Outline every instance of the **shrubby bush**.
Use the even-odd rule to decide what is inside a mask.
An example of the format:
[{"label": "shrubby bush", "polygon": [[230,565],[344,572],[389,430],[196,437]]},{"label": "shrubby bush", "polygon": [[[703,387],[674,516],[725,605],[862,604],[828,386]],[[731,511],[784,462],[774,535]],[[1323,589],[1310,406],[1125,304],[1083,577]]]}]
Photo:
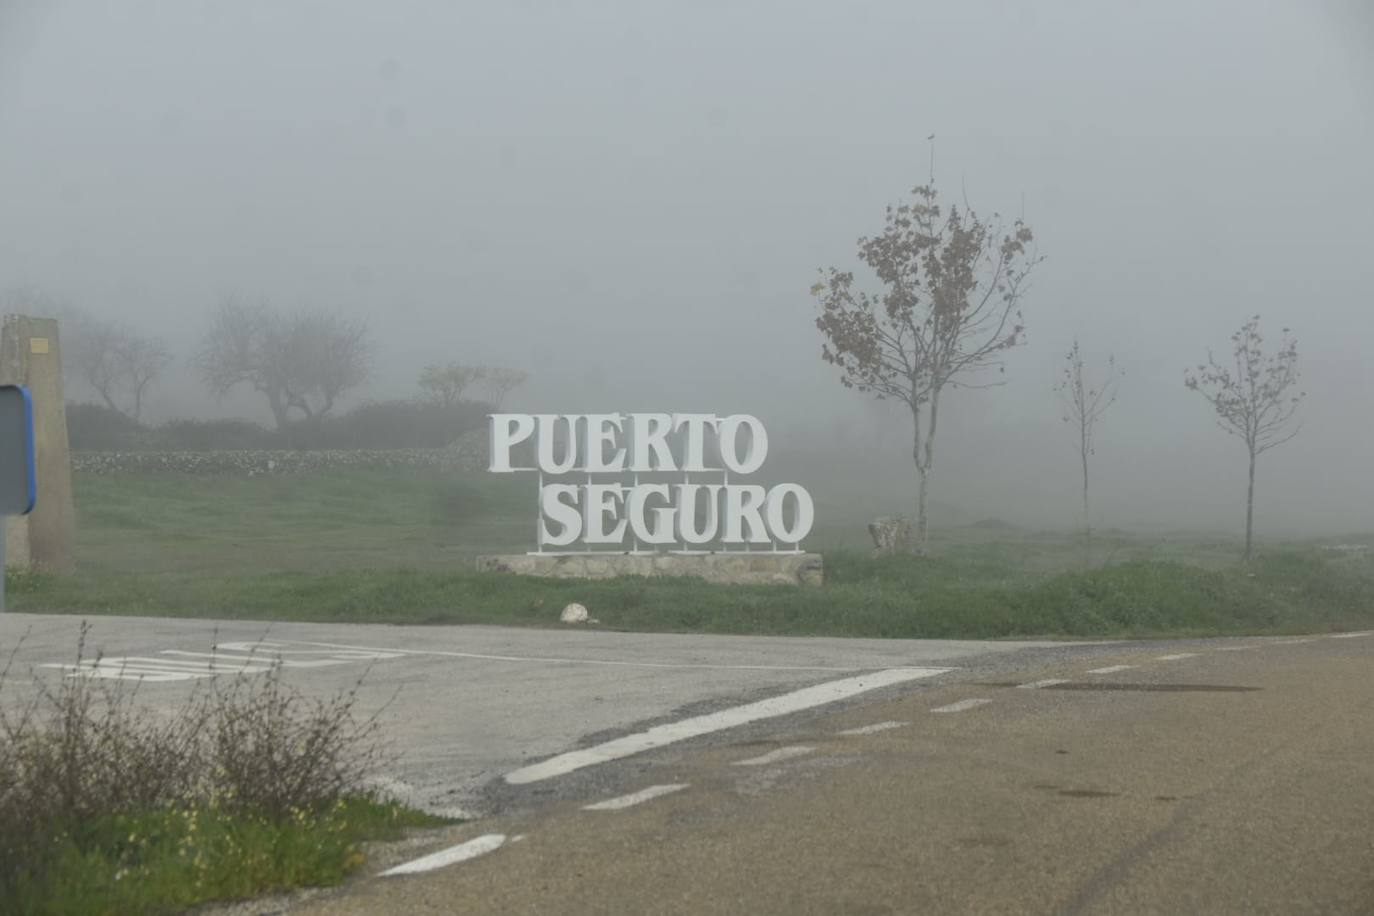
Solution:
[{"label": "shrubby bush", "polygon": [[464,435],[483,426],[489,406],[464,400],[451,405],[396,400],[362,404],[339,416],[295,422],[283,430],[276,447],[298,449],[421,449],[445,447]]},{"label": "shrubby bush", "polygon": [[95,403],[67,403],[66,411],[70,447],[74,450],[122,450],[142,448],[149,445],[150,430],[132,418],[117,410]]},{"label": "shrubby bush", "polygon": [[159,450],[182,451],[246,450],[273,448],[276,438],[272,432],[251,421],[241,419],[197,420],[180,419],[167,422],[156,430],[156,446]]},{"label": "shrubby bush", "polygon": [[[89,867],[112,842],[128,847],[126,867],[134,881],[143,845],[158,836],[136,837],[125,827],[113,842],[107,833],[159,813],[184,814],[190,821],[222,814],[252,818],[265,825],[327,815],[347,797],[367,795],[366,778],[389,759],[378,737],[376,716],[362,717],[355,713],[359,684],[330,699],[311,699],[283,680],[280,663],[270,658],[268,674],[224,676],[212,680],[165,715],[138,701],[136,684],[64,676],[54,684],[40,679],[29,699],[11,699],[6,681],[13,655],[0,666],[0,895],[0,912],[32,910],[21,903],[49,884],[49,870],[85,858]],[[84,653],[87,629],[83,626],[74,664],[91,663]]]}]

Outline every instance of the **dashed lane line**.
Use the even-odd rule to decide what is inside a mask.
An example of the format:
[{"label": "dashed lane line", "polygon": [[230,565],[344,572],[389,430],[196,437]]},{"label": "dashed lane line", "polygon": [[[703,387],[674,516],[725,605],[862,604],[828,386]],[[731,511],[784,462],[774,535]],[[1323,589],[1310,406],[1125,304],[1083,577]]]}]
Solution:
[{"label": "dashed lane line", "polygon": [[618,811],[669,794],[688,788],[689,784],[667,784],[651,786],[639,791],[600,802],[584,806],[583,810],[592,811]]},{"label": "dashed lane line", "polygon": [[485,834],[469,841],[399,865],[380,873],[380,877],[422,873],[466,861],[496,850],[506,843],[507,837],[503,834]]},{"label": "dashed lane line", "polygon": [[970,698],[940,707],[931,709],[931,713],[957,713],[978,707],[992,702],[992,699],[982,698]]},{"label": "dashed lane line", "polygon": [[1328,634],[1328,638],[1339,639],[1345,639],[1366,637],[1374,635],[1374,631],[1366,631],[1362,632],[1358,632],[1334,634]]},{"label": "dashed lane line", "polygon": [[1308,643],[1317,641],[1317,637],[1308,637],[1304,638],[1291,639],[1275,641],[1272,645],[1288,645]]},{"label": "dashed lane line", "polygon": [[851,736],[872,734],[909,725],[909,722],[903,721],[890,720],[859,727],[843,730],[836,733],[841,736]]},{"label": "dashed lane line", "polygon": [[1036,689],[1069,683],[1069,680],[1063,679],[1050,678],[1018,685],[1018,689]]},{"label": "dashed lane line", "polygon": [[710,733],[831,703],[874,690],[942,674],[951,668],[912,668],[887,669],[820,684],[767,699],[654,727],[642,732],[605,742],[589,748],[568,752],[506,774],[503,780],[514,785],[529,784]]},{"label": "dashed lane line", "polygon": [[1184,659],[1198,657],[1198,653],[1178,653],[1174,654],[1164,655],[1155,658],[1156,661],[1171,661]]},{"label": "dashed lane line", "polygon": [[1216,651],[1242,651],[1260,648],[1258,645],[1240,645],[1238,646],[1232,646],[1218,647]]},{"label": "dashed lane line", "polygon": [[1125,664],[1120,664],[1090,670],[1086,673],[1093,674],[1109,674],[1136,668],[1138,666]]},{"label": "dashed lane line", "polygon": [[815,747],[807,746],[789,746],[777,749],[759,756],[734,762],[734,766],[763,766],[806,755],[814,751]]}]

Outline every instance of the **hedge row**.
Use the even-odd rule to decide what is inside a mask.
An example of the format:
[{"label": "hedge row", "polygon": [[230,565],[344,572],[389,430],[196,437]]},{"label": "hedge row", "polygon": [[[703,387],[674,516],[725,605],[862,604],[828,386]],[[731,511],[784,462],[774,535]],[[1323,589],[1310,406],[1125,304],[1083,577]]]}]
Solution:
[{"label": "hedge row", "polygon": [[481,469],[487,464],[483,448],[465,447],[432,449],[278,451],[274,450],[246,450],[158,452],[74,452],[72,456],[73,471],[90,474],[135,473],[235,474],[248,476],[298,474],[357,469],[464,471]]}]

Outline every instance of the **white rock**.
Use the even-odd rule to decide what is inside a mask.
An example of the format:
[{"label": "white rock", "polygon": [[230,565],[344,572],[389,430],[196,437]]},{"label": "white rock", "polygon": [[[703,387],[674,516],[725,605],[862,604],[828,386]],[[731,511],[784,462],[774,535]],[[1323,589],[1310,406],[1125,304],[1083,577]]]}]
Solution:
[{"label": "white rock", "polygon": [[581,604],[577,603],[570,603],[563,610],[560,616],[561,622],[568,623],[583,623],[589,620],[587,608]]}]

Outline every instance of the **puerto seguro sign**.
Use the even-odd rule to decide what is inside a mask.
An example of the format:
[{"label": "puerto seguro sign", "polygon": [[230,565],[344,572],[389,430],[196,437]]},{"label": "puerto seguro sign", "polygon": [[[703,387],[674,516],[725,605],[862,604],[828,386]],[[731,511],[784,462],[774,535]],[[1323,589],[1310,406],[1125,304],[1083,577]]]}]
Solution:
[{"label": "puerto seguro sign", "polygon": [[611,413],[607,414],[494,414],[490,416],[490,472],[538,474],[536,553],[682,553],[761,552],[799,554],[815,519],[813,499],[801,485],[786,482],[765,486],[744,480],[762,469],[768,454],[768,434],[755,416],[690,413]]}]

